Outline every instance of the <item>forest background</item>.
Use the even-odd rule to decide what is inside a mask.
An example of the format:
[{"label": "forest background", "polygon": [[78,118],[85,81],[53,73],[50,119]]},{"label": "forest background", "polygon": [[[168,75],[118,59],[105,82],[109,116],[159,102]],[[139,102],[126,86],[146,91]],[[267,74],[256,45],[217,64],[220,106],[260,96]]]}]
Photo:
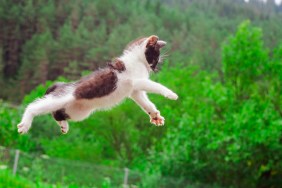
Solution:
[{"label": "forest background", "polygon": [[[246,2],[242,0],[178,0],[151,1],[99,0],[50,0],[46,1],[24,0],[0,0],[0,146],[0,187],[46,187],[50,186],[67,187],[120,187],[123,182],[115,181],[122,171],[110,170],[127,167],[135,174],[128,184],[141,187],[280,187],[282,183],[282,100],[281,96],[282,76],[282,5],[272,0],[265,1],[253,0]],[[161,83],[175,91],[179,96],[178,101],[170,101],[160,96],[150,95],[151,99],[161,111],[166,120],[165,127],[156,127],[150,124],[147,116],[134,102],[127,100],[113,110],[95,113],[85,121],[70,124],[70,132],[63,136],[50,114],[35,119],[32,129],[25,135],[18,135],[16,126],[27,104],[43,94],[49,86],[58,81],[69,81],[78,79],[96,69],[104,66],[113,58],[120,55],[127,43],[136,38],[153,34],[168,42],[165,52],[167,56],[159,72],[152,75],[152,79]],[[13,159],[13,152],[8,152],[7,148],[20,150],[26,154],[32,154],[32,158],[22,156],[17,176],[13,177],[10,168],[6,168]],[[93,172],[86,171],[91,165]]]}]

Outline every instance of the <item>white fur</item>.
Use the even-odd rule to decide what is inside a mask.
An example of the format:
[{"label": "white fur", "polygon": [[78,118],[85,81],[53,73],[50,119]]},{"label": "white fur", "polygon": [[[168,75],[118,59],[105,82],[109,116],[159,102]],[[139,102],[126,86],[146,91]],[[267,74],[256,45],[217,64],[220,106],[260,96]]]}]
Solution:
[{"label": "white fur", "polygon": [[[144,54],[145,49],[148,39],[146,39],[142,44],[133,46],[129,49],[124,51],[123,55],[118,58],[124,63],[126,70],[121,73],[117,73],[118,80],[117,85],[117,89],[113,92],[106,96],[89,100],[87,99],[76,100],[73,94],[75,85],[68,88],[68,94],[63,96],[59,96],[48,95],[28,105],[21,121],[18,125],[18,133],[26,133],[31,126],[32,121],[34,117],[39,115],[53,112],[60,109],[64,108],[66,113],[69,115],[71,120],[76,121],[80,121],[88,117],[93,112],[97,110],[109,109],[119,103],[124,99],[129,97],[135,101],[145,112],[149,114],[152,123],[159,126],[164,124],[164,119],[153,103],[148,98],[146,92],[160,94],[175,101],[178,97],[174,92],[162,85],[153,81],[149,80],[149,76],[151,69]],[[58,123],[63,133],[67,133],[69,127],[67,121],[60,121]]]}]

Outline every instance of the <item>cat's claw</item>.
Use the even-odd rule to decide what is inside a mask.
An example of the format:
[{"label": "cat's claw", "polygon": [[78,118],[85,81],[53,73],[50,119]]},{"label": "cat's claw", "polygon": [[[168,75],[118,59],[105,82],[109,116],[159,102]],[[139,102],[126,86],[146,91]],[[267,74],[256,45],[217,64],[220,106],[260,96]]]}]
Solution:
[{"label": "cat's claw", "polygon": [[165,121],[165,118],[159,115],[161,114],[159,112],[155,112],[157,113],[150,114],[150,122],[155,125],[158,126],[163,126]]},{"label": "cat's claw", "polygon": [[67,134],[69,130],[69,125],[67,121],[62,121],[58,122],[61,129],[62,134]]},{"label": "cat's claw", "polygon": [[28,125],[21,122],[22,123],[20,123],[17,125],[18,129],[18,133],[23,134],[27,133],[30,127],[29,125],[28,127]]},{"label": "cat's claw", "polygon": [[64,127],[61,127],[61,130],[62,134],[67,134],[68,132],[68,128]]}]

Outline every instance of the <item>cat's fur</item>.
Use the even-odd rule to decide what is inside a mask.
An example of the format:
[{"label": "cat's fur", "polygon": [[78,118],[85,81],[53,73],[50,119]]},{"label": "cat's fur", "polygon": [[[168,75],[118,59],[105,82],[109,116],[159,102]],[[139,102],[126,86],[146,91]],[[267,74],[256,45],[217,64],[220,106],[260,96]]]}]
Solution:
[{"label": "cat's fur", "polygon": [[18,133],[26,133],[31,126],[34,117],[42,114],[51,113],[61,128],[62,133],[67,133],[69,129],[67,120],[80,121],[88,117],[94,110],[109,109],[116,105],[126,98],[132,98],[145,112],[149,114],[151,123],[159,126],[164,125],[164,119],[153,103],[147,97],[147,92],[160,94],[175,101],[178,97],[174,92],[164,86],[149,79],[149,75],[151,71],[155,71],[156,67],[160,60],[160,48],[164,47],[166,42],[159,40],[157,36],[153,35],[149,37],[136,40],[127,46],[122,55],[111,62],[106,68],[95,71],[90,75],[83,78],[76,82],[70,83],[57,83],[49,88],[43,97],[36,100],[27,106],[21,121],[18,125]]}]

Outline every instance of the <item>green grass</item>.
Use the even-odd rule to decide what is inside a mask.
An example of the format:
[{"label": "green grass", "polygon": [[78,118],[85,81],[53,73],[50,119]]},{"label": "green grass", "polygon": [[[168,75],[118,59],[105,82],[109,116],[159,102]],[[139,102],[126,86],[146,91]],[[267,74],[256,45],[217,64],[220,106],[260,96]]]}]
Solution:
[{"label": "green grass", "polygon": [[[10,170],[0,170],[0,188],[42,188],[86,188],[85,186],[69,185],[64,185],[52,184],[54,185],[44,183],[39,181],[35,182],[33,182],[25,178],[18,175],[14,176]],[[111,186],[105,181],[102,186],[102,188],[110,188]]]},{"label": "green grass", "polygon": [[17,176],[13,176],[11,172],[8,170],[0,170],[0,187],[11,188],[16,188],[14,187],[21,188],[29,188],[36,187],[36,185],[32,182],[22,177]]}]

